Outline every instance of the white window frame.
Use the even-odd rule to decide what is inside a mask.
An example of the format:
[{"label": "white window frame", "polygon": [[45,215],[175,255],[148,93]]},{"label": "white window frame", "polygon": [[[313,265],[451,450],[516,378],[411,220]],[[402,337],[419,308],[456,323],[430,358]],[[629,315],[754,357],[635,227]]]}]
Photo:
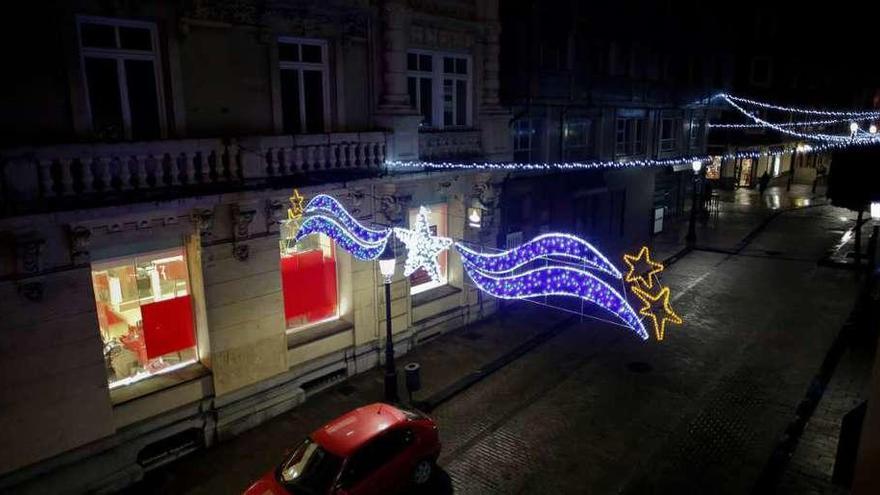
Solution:
[{"label": "white window frame", "polygon": [[[305,130],[306,126],[305,92],[303,70],[317,70],[321,72],[322,78],[322,93],[323,127],[322,132],[329,132],[330,126],[329,66],[328,55],[328,45],[327,40],[285,36],[279,36],[276,44],[298,44],[300,62],[278,60],[279,66],[279,88],[281,83],[280,79],[281,71],[286,70],[296,70],[299,86],[300,128]],[[302,44],[319,46],[321,50],[321,63],[302,62]],[[284,108],[281,109],[283,117]]]},{"label": "white window frame", "polygon": [[[89,128],[94,132],[94,123],[88,87],[89,83],[85,67],[85,58],[103,58],[116,60],[117,69],[117,80],[119,84],[120,98],[120,106],[123,120],[124,134],[126,140],[132,139],[132,124],[126,76],[123,61],[128,60],[147,60],[153,62],[154,71],[154,81],[156,89],[160,138],[167,138],[167,126],[162,79],[161,54],[156,24],[152,22],[82,15],[76,15],[77,42],[79,47],[80,61],[80,68],[84,85],[86,106],[88,113]],[[83,46],[81,29],[83,24],[99,24],[113,26],[115,30],[117,46],[119,46],[119,27],[145,28],[149,30],[153,49],[149,52],[144,51],[118,48],[96,48]]]},{"label": "white window frame", "polygon": [[[474,67],[471,55],[466,53],[415,49],[409,49],[406,54],[427,55],[432,57],[432,72],[409,70],[407,65],[407,86],[410,77],[426,79],[431,79],[432,95],[432,122],[424,127],[435,129],[465,129],[473,126],[473,108],[474,104],[473,85],[473,75]],[[444,125],[443,92],[445,78],[455,81],[466,81],[466,94],[468,99],[466,106],[465,125],[455,125],[458,107],[453,99],[453,125]],[[443,72],[443,57],[449,57],[465,59],[467,66],[467,74],[447,74]],[[455,82],[453,82],[453,98],[455,98]],[[418,109],[419,105],[413,101],[413,106]],[[417,84],[417,98],[420,98],[418,88]]]}]

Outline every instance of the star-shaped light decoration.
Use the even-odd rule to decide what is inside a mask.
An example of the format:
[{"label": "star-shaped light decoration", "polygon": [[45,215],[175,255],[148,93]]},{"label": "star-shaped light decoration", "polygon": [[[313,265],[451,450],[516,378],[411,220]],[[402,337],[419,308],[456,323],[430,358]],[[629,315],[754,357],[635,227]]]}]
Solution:
[{"label": "star-shaped light decoration", "polygon": [[288,199],[291,205],[288,209],[288,220],[295,220],[301,218],[303,214],[304,210],[304,206],[305,198],[299,193],[297,189],[293,189],[293,195]]},{"label": "star-shaped light decoration", "polygon": [[682,320],[680,316],[674,312],[669,303],[670,292],[668,287],[664,287],[657,292],[657,294],[653,295],[634,285],[631,288],[633,292],[645,305],[638,312],[652,320],[654,331],[658,341],[662,341],[665,333],[665,326],[667,322],[675,324],[682,324]]},{"label": "star-shaped light decoration", "polygon": [[[629,254],[624,254],[624,261],[629,268],[625,278],[625,282],[639,282],[649,289],[653,287],[653,283],[654,275],[658,274],[664,270],[664,266],[660,263],[651,260],[649,251],[647,247],[643,246],[636,256]],[[633,290],[637,286],[633,284]]]},{"label": "star-shaped light decoration", "polygon": [[404,267],[404,276],[409,276],[420,268],[424,268],[433,281],[437,282],[441,280],[438,262],[438,254],[451,246],[453,241],[449,238],[432,235],[429,223],[430,209],[421,206],[415,222],[414,229],[394,228],[395,235],[407,247],[407,256]]}]

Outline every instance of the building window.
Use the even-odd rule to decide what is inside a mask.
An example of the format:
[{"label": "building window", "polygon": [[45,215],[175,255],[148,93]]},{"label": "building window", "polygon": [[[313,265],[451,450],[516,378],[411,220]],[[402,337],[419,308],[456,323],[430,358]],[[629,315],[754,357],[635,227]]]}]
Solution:
[{"label": "building window", "polygon": [[[434,281],[422,267],[409,276],[410,284],[410,294],[414,295],[438,287],[446,285],[448,281],[447,273],[448,263],[447,250],[444,250],[437,255],[440,277],[439,281]],[[430,215],[428,219],[430,228],[432,235],[439,236],[447,236],[447,205],[444,203],[429,206]],[[409,223],[411,229],[416,225],[416,219],[419,213],[419,208],[411,208],[409,211]]]},{"label": "building window", "polygon": [[197,361],[191,294],[186,259],[181,248],[98,262],[92,265],[92,279],[98,318],[110,388],[130,384],[153,375],[177,369]]},{"label": "building window", "polygon": [[675,118],[663,117],[660,122],[660,131],[659,144],[661,152],[675,151],[678,137],[678,129],[680,126],[680,121]]},{"label": "building window", "polygon": [[471,75],[470,58],[465,56],[419,51],[414,51],[407,54],[408,92],[411,105],[422,115],[422,126],[441,128],[450,127],[465,127],[471,125]]},{"label": "building window", "polygon": [[618,156],[638,155],[644,153],[644,118],[617,118],[616,123],[616,130],[615,151]]},{"label": "building window", "polygon": [[336,254],[333,242],[328,236],[321,234],[308,236],[294,245],[291,240],[296,228],[296,220],[282,224],[281,235],[281,271],[285,321],[288,332],[304,328],[326,321],[338,319],[338,286]]},{"label": "building window", "polygon": [[522,119],[514,122],[513,127],[514,152],[530,152],[533,146],[535,131],[534,121],[530,119]]},{"label": "building window", "polygon": [[564,144],[565,154],[567,158],[580,158],[589,154],[592,144],[591,129],[592,131],[591,120],[587,119],[571,119],[564,124]]},{"label": "building window", "polygon": [[278,43],[279,65],[280,70],[282,115],[284,132],[289,134],[302,133],[321,133],[326,131],[327,116],[329,112],[327,94],[327,47],[325,42],[318,40],[306,40],[287,38],[281,38]]},{"label": "building window", "polygon": [[692,116],[690,121],[689,130],[689,147],[692,149],[698,147],[701,141],[704,128],[704,121],[696,116]]},{"label": "building window", "polygon": [[92,129],[98,139],[109,140],[130,139],[143,140],[161,138],[164,128],[164,114],[161,103],[161,92],[156,31],[154,23],[102,18],[78,17],[78,29],[82,67],[84,74]]},{"label": "building window", "polygon": [[720,179],[722,159],[722,157],[718,155],[713,155],[710,162],[707,165],[705,175],[705,179],[715,180]]}]

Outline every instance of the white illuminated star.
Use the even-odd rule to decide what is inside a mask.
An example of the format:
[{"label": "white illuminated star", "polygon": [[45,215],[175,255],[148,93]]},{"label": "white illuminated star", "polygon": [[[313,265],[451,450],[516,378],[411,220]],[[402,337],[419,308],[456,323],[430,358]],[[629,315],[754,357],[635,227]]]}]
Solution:
[{"label": "white illuminated star", "polygon": [[453,241],[449,238],[432,235],[429,224],[430,211],[422,205],[415,221],[414,229],[394,228],[395,235],[407,247],[407,257],[404,267],[404,276],[409,276],[420,268],[424,268],[434,282],[441,280],[438,262],[438,254],[451,246]]}]

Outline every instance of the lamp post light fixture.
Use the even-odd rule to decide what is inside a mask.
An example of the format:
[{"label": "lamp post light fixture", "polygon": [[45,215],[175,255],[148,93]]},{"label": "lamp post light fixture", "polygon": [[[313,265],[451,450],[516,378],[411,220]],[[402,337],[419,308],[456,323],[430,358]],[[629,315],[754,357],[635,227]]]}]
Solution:
[{"label": "lamp post light fixture", "polygon": [[694,180],[692,196],[692,205],[686,242],[689,247],[693,247],[696,241],[696,234],[695,230],[698,201],[697,199],[700,182],[702,166],[703,166],[702,161],[698,160],[694,160],[692,163],[692,168],[694,172]]},{"label": "lamp post light fixture", "polygon": [[859,124],[855,122],[851,122],[849,128],[852,137],[856,137],[855,136],[859,128]]},{"label": "lamp post light fixture", "polygon": [[386,323],[385,368],[384,384],[385,388],[385,400],[389,402],[398,402],[398,397],[397,372],[394,359],[394,348],[392,331],[391,308],[391,283],[396,267],[396,259],[392,245],[392,240],[388,239],[384,250],[379,259],[379,268],[384,280],[385,306]]},{"label": "lamp post light fixture", "polygon": [[876,125],[875,124],[871,124],[869,127],[869,133],[872,134],[876,134],[878,129]]}]

